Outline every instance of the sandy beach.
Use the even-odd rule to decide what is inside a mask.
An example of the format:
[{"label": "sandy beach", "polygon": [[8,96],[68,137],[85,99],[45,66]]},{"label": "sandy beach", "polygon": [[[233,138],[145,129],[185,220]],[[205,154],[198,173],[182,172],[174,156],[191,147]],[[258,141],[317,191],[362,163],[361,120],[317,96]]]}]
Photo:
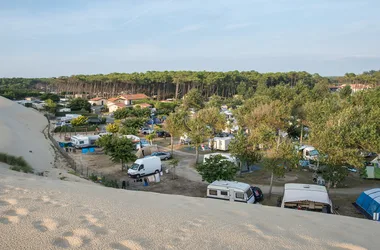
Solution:
[{"label": "sandy beach", "polygon": [[59,174],[64,170],[54,167],[54,152],[48,139],[41,133],[47,122],[41,114],[0,97],[0,121],[1,126],[0,151],[23,157],[38,171],[49,171],[49,177],[44,177],[11,171],[7,165],[0,163],[0,249],[117,249],[121,250],[158,249],[350,249],[354,250],[365,249],[377,249],[380,235],[380,224],[376,222],[346,217],[239,203],[234,203],[208,199],[106,188],[84,180],[80,182],[58,179]]}]

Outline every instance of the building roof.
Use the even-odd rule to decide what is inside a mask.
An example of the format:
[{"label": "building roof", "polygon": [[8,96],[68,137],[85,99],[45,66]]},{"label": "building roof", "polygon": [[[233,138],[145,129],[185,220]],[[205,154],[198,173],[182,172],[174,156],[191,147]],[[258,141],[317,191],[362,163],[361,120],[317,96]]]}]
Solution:
[{"label": "building roof", "polygon": [[114,105],[122,108],[126,107],[125,103],[115,103],[117,104],[112,104]]},{"label": "building roof", "polygon": [[362,84],[344,84],[340,86],[339,87],[339,88],[343,88],[348,85],[349,86],[350,86],[352,90],[359,90],[370,89],[373,87],[368,85]]},{"label": "building roof", "polygon": [[283,203],[289,202],[306,201],[311,201],[326,204],[331,204],[326,188],[323,186],[315,185],[303,184],[287,183],[289,184],[285,184],[284,190],[285,188],[283,199]]},{"label": "building roof", "polygon": [[104,99],[105,98],[98,97],[90,99],[90,101],[99,101]]},{"label": "building roof", "polygon": [[143,94],[139,93],[141,94],[133,94],[125,95],[121,95],[122,98],[129,100],[137,100],[148,99],[149,97],[147,95]]},{"label": "building roof", "polygon": [[122,98],[116,97],[113,98],[109,98],[108,101],[110,102],[114,102]]}]

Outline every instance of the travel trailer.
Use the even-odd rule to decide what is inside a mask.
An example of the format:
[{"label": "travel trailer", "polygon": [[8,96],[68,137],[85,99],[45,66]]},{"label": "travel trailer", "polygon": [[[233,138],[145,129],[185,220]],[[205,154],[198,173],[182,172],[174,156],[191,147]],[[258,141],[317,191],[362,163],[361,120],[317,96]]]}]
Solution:
[{"label": "travel trailer", "polygon": [[149,156],[151,157],[147,157],[140,159],[136,160],[132,166],[128,170],[128,175],[131,177],[140,178],[140,177],[152,174],[161,172],[162,170],[161,160],[159,157],[153,156]]},{"label": "travel trailer", "polygon": [[209,140],[209,147],[212,148],[212,145],[214,150],[228,151],[228,147],[232,139],[232,137],[216,137],[214,138]]},{"label": "travel trailer", "polygon": [[284,192],[281,205],[282,208],[286,208],[302,210],[322,212],[325,213],[333,213],[332,203],[327,192],[327,189],[323,186],[318,185],[300,184],[289,183],[284,185]]},{"label": "travel trailer", "polygon": [[210,198],[225,200],[230,201],[247,203],[251,204],[255,203],[255,198],[252,190],[250,185],[245,183],[232,181],[215,181],[207,186],[207,197]]},{"label": "travel trailer", "polygon": [[88,147],[95,146],[95,142],[101,137],[98,135],[86,136],[82,136],[81,135],[77,136],[73,136],[71,137],[71,141],[72,145],[76,148],[84,148]]}]

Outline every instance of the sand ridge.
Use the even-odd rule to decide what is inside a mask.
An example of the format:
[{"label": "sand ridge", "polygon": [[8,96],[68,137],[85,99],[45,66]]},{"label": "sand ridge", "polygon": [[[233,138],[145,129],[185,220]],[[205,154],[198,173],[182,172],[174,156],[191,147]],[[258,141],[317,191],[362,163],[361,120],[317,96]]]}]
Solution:
[{"label": "sand ridge", "polygon": [[380,235],[380,224],[375,222],[346,217],[288,210],[257,205],[252,205],[197,198],[113,189],[80,183],[51,180],[42,177],[13,172],[7,169],[0,168],[0,241],[11,249],[21,249],[27,246],[31,249],[41,249],[41,245],[48,249],[377,249],[377,240]]}]

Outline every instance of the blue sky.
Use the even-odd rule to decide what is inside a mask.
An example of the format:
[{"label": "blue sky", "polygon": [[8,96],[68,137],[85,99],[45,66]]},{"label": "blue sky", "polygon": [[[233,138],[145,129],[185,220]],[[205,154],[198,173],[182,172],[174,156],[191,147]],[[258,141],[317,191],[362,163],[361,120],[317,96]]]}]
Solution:
[{"label": "blue sky", "polygon": [[380,0],[178,0],[68,0],[64,1],[42,0],[1,0],[0,8],[0,77],[46,77],[63,75],[145,71],[150,70],[256,70],[260,72],[295,71],[303,70],[324,75],[339,75],[349,72],[359,73],[366,70],[380,69]]}]

